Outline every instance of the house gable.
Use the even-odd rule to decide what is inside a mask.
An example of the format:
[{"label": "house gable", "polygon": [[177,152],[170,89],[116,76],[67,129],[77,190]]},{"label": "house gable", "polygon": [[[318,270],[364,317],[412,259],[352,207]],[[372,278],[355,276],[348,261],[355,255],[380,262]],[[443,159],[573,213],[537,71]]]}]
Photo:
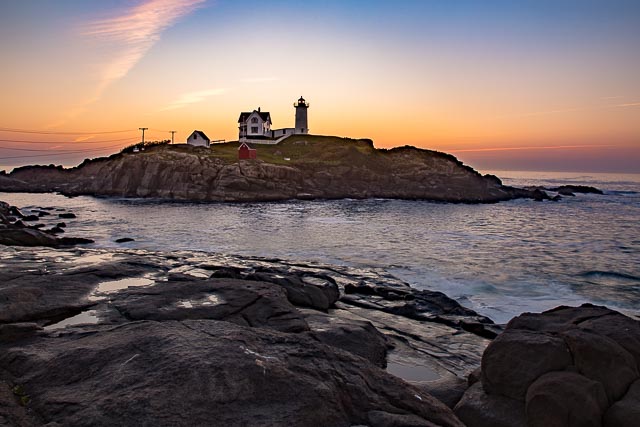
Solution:
[{"label": "house gable", "polygon": [[242,124],[249,124],[252,117],[257,117],[260,122],[266,122],[271,126],[271,118],[269,112],[263,112],[256,110],[250,112],[242,112],[239,117],[238,122]]},{"label": "house gable", "polygon": [[190,136],[189,135],[188,140],[202,139],[208,142],[210,142],[210,139],[204,133],[204,132],[198,130],[194,130]]}]

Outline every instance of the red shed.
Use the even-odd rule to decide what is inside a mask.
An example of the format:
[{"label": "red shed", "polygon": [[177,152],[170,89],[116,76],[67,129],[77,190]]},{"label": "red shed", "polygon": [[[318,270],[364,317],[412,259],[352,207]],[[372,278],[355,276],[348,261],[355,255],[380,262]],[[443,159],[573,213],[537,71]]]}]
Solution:
[{"label": "red shed", "polygon": [[250,148],[248,144],[244,142],[240,144],[238,151],[238,157],[240,160],[245,159],[256,159],[257,155],[257,150],[255,149]]}]

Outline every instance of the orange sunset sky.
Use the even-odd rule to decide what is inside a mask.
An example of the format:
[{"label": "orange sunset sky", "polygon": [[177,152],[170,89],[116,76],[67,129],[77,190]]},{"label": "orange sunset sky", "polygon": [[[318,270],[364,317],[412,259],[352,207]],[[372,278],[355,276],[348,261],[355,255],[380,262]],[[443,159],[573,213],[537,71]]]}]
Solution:
[{"label": "orange sunset sky", "polygon": [[183,142],[194,129],[202,130],[212,139],[236,140],[238,113],[259,107],[271,112],[274,128],[293,126],[293,102],[302,94],[310,104],[309,121],[310,133],[371,138],[377,147],[411,145],[449,152],[479,170],[499,169],[628,172],[640,173],[640,2],[619,0],[444,1],[318,1],[144,0],[96,1],[86,0],[3,0],[0,4],[1,65],[0,70],[0,170],[27,164],[77,164],[85,158],[107,155],[140,140],[139,127],[148,127],[147,140],[170,139],[170,130],[177,130],[176,142]]}]

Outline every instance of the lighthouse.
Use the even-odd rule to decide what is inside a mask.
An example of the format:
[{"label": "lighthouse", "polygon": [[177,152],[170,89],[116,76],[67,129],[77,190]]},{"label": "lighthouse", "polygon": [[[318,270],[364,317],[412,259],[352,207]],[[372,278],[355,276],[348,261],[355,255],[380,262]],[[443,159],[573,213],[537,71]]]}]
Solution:
[{"label": "lighthouse", "polygon": [[294,105],[296,111],[295,114],[295,134],[308,134],[308,121],[307,110],[309,107],[309,105],[302,96],[298,100]]}]

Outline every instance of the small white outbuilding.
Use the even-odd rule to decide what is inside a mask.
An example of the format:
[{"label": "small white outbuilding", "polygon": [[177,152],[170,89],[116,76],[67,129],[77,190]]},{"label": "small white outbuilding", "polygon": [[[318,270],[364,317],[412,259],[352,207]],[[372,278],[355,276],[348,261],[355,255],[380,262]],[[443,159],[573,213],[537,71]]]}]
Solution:
[{"label": "small white outbuilding", "polygon": [[200,146],[209,147],[210,145],[210,140],[204,133],[204,132],[198,130],[194,130],[187,140],[187,144],[195,146]]}]

